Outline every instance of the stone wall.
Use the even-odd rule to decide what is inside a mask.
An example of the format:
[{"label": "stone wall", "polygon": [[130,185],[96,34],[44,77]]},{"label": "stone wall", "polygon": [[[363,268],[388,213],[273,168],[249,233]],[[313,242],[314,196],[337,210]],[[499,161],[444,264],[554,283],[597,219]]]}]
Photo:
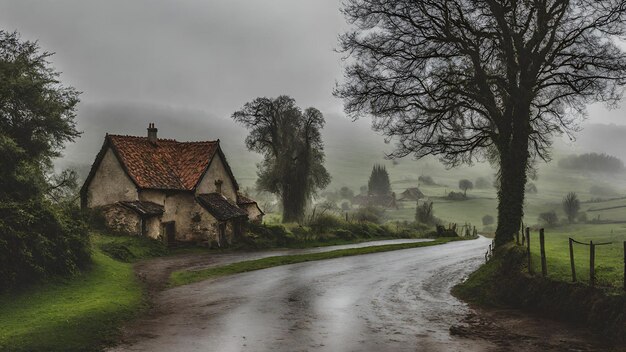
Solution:
[{"label": "stone wall", "polygon": [[261,223],[263,218],[263,213],[261,212],[256,204],[244,204],[239,207],[243,209],[248,213],[248,217],[249,221],[257,223]]},{"label": "stone wall", "polygon": [[106,224],[107,228],[116,233],[130,235],[141,235],[141,224],[140,217],[136,213],[129,209],[118,204],[113,204],[111,205],[107,205],[100,208]]}]

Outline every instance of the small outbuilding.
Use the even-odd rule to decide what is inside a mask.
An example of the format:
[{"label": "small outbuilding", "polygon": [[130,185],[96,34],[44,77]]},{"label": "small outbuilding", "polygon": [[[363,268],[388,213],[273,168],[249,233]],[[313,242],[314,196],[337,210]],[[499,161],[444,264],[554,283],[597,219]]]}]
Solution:
[{"label": "small outbuilding", "polygon": [[425,195],[416,187],[412,187],[414,188],[408,188],[403,192],[400,194],[399,201],[416,201],[425,198]]}]

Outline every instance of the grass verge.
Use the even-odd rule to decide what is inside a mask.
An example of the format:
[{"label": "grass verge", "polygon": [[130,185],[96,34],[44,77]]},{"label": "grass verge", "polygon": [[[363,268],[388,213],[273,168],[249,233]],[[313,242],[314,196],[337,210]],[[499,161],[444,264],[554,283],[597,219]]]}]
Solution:
[{"label": "grass verge", "polygon": [[54,281],[29,287],[17,292],[0,293],[0,351],[96,351],[115,340],[121,324],[125,321],[132,318],[146,306],[143,294],[143,287],[136,279],[130,262],[140,259],[161,255],[167,252],[157,243],[149,242],[145,239],[134,237],[108,236],[92,233],[93,261],[90,267],[81,274],[68,278],[58,278]]},{"label": "grass verge", "polygon": [[170,278],[170,286],[177,286],[184,285],[212,278],[245,272],[264,269],[276,266],[312,261],[330,259],[342,257],[405,249],[437,245],[453,241],[466,239],[459,237],[450,237],[446,238],[439,238],[433,241],[385,245],[356,248],[337,250],[327,252],[295,255],[278,256],[246,261],[201,270],[189,271],[177,271],[173,273]]},{"label": "grass verge", "polygon": [[590,287],[580,283],[574,284],[526,274],[527,270],[526,264],[527,258],[523,248],[512,245],[499,250],[494,258],[470,275],[466,281],[454,287],[452,293],[456,296],[468,302],[483,306],[519,308],[545,317],[563,320],[587,326],[608,340],[621,343],[626,342],[626,295],[611,294],[605,290]]},{"label": "grass verge", "polygon": [[122,263],[110,258],[99,251],[94,251],[92,268],[76,277],[58,282],[32,287],[27,292],[2,294],[0,300],[0,350],[7,351],[94,351],[112,341],[121,322],[130,318],[142,307],[142,288],[135,278],[130,264]]}]

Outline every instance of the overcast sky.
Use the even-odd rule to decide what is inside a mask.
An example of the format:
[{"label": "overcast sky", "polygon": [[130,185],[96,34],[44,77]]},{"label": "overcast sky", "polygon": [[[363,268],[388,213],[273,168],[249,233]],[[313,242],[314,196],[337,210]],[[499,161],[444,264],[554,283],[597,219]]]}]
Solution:
[{"label": "overcast sky", "polygon": [[[214,120],[226,119],[246,102],[260,96],[274,97],[280,94],[292,95],[301,107],[316,106],[330,119],[342,119],[342,102],[332,96],[332,88],[342,75],[341,55],[332,50],[337,46],[337,35],[348,27],[339,11],[341,0],[171,0],[167,1],[151,0],[0,0],[0,28],[21,32],[23,39],[38,40],[43,49],[56,52],[52,60],[55,67],[63,72],[62,81],[84,92],[79,110],[79,128],[89,130],[89,125],[106,119],[108,106],[126,105],[155,107],[162,106],[171,111],[186,109],[195,111],[188,116],[206,116]],[[593,107],[588,122],[625,124],[623,108],[608,112],[603,107]],[[360,127],[370,124],[368,120],[359,122]],[[141,113],[134,113],[135,119],[143,119]],[[114,132],[112,127],[106,126],[104,130]],[[140,125],[147,125],[148,117]]]},{"label": "overcast sky", "polygon": [[247,101],[259,96],[292,95],[301,106],[315,106],[324,111],[341,111],[341,103],[331,95],[335,80],[341,76],[340,55],[333,52],[338,34],[344,24],[337,0],[206,0],[202,1],[110,0],[103,1],[67,0],[36,1],[32,0],[1,0],[0,25],[5,30],[18,30],[24,39],[38,40],[44,49],[56,52],[53,61],[56,68],[63,72],[63,81],[83,91],[82,102],[127,101],[205,109],[219,116],[228,116]]}]

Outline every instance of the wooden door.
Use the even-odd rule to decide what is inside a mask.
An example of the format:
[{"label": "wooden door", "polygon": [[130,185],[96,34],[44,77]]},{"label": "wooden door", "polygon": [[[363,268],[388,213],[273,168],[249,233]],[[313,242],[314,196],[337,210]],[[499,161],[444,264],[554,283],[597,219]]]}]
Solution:
[{"label": "wooden door", "polygon": [[226,222],[222,222],[218,224],[219,244],[220,247],[223,247],[227,246],[226,227]]},{"label": "wooden door", "polygon": [[166,244],[169,246],[171,246],[175,245],[176,241],[175,236],[175,221],[170,221],[172,222],[168,222],[164,223],[164,228]]}]

